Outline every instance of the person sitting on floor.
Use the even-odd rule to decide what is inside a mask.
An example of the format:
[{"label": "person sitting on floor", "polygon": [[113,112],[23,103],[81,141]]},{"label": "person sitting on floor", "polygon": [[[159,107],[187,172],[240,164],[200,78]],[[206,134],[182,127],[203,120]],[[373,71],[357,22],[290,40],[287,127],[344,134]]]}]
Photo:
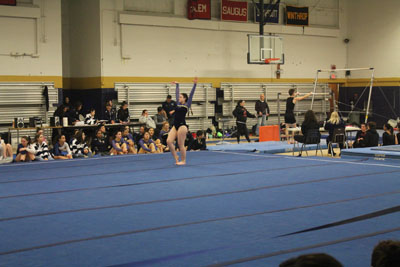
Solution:
[{"label": "person sitting on floor", "polygon": [[330,255],[323,253],[316,253],[312,254],[307,254],[301,255],[297,257],[288,259],[280,264],[279,267],[343,267],[343,265],[336,259]]},{"label": "person sitting on floor", "polygon": [[17,162],[27,162],[32,161],[36,158],[35,157],[34,153],[29,152],[28,150],[31,145],[31,139],[27,136],[23,136],[21,139],[21,141],[17,148],[17,154],[15,160]]},{"label": "person sitting on floor", "polygon": [[394,240],[383,240],[385,241],[380,241],[375,247],[373,250],[371,257],[371,267],[396,267],[400,266],[400,241]]},{"label": "person sitting on floor", "polygon": [[109,143],[103,133],[101,127],[97,129],[96,134],[91,144],[92,150],[92,151],[95,155],[99,155],[103,156],[108,155],[110,154],[110,150]]},{"label": "person sitting on floor", "polygon": [[122,138],[127,145],[128,153],[130,154],[134,154],[138,153],[136,151],[134,139],[131,133],[130,134],[130,130],[129,126],[125,126],[124,131],[122,133]]},{"label": "person sitting on floor", "polygon": [[71,147],[73,158],[91,157],[92,155],[87,144],[85,140],[86,138],[85,133],[81,130],[79,131],[78,131],[74,137],[71,142]]},{"label": "person sitting on floor", "polygon": [[51,157],[47,143],[44,141],[44,137],[43,134],[36,134],[35,139],[35,143],[30,146],[31,147],[26,150],[35,155],[35,160],[42,161],[46,161],[54,159]]},{"label": "person sitting on floor", "polygon": [[[324,128],[329,131],[329,135],[326,140],[327,144],[329,144],[329,142],[333,141],[333,134],[335,129],[338,128],[345,128],[345,124],[344,122],[339,116],[338,112],[335,111],[331,113],[330,119],[326,121]],[[332,151],[328,150],[328,154],[329,154],[333,153],[334,157],[336,155],[334,151]],[[339,144],[340,149],[343,149],[343,143]]]},{"label": "person sitting on floor", "polygon": [[1,134],[0,137],[0,164],[3,163],[7,163],[12,162],[13,158],[13,154],[12,147],[10,144],[6,144],[2,138],[1,139]]},{"label": "person sitting on floor", "polygon": [[[140,132],[136,133],[135,138],[135,142],[137,145],[142,138],[143,138],[144,134],[146,131],[146,130],[145,126],[141,125],[143,126],[140,126],[139,131]],[[140,148],[141,147],[138,147],[138,151]]]},{"label": "person sitting on floor", "polygon": [[169,147],[167,145],[168,134],[170,130],[170,126],[168,121],[165,121],[162,126],[161,130],[159,134],[159,138],[164,148],[165,146],[164,152],[165,152],[169,151]]},{"label": "person sitting on floor", "polygon": [[66,160],[67,159],[72,159],[72,153],[68,144],[66,141],[66,139],[65,135],[61,135],[56,138],[56,142],[53,149],[53,158],[56,159]]},{"label": "person sitting on floor", "polygon": [[373,147],[378,146],[379,142],[379,135],[376,130],[376,123],[374,122],[368,122],[367,127],[367,131],[364,139],[360,141],[360,143],[362,146],[363,147]]},{"label": "person sitting on floor", "polygon": [[390,124],[386,123],[385,125],[384,123],[384,132],[382,136],[382,140],[383,144],[381,145],[385,146],[398,144],[396,135],[394,134],[394,130],[392,126]]},{"label": "person sitting on floor", "polygon": [[119,155],[128,154],[128,150],[127,145],[123,139],[122,137],[122,133],[121,131],[117,131],[114,135],[114,139],[112,140],[112,144],[111,155]]},{"label": "person sitting on floor", "polygon": [[367,128],[365,123],[361,123],[361,130],[358,131],[356,135],[354,143],[352,145],[353,148],[359,148],[363,146],[363,144],[362,140],[364,140],[366,134]]},{"label": "person sitting on floor", "polygon": [[94,125],[98,122],[97,121],[95,118],[95,114],[96,110],[93,108],[91,108],[89,113],[86,115],[84,123],[87,125]]},{"label": "person sitting on floor", "polygon": [[202,130],[198,130],[196,134],[196,138],[193,142],[191,146],[191,150],[194,151],[207,150],[205,136],[204,137],[204,132]]},{"label": "person sitting on floor", "polygon": [[[304,115],[304,120],[301,126],[301,129],[302,135],[296,135],[294,136],[294,140],[301,143],[305,143],[306,141],[307,135],[310,129],[311,130],[318,130],[319,133],[319,124],[316,118],[315,114],[312,110],[308,110]],[[301,154],[298,155],[301,156]]]},{"label": "person sitting on floor", "polygon": [[185,147],[186,151],[190,151],[192,147],[192,145],[194,141],[193,135],[192,134],[189,130],[188,128],[188,131],[186,135],[185,142]]},{"label": "person sitting on floor", "polygon": [[150,128],[148,132],[149,132],[150,136],[150,138],[155,144],[159,153],[163,153],[164,149],[165,148],[161,142],[161,141],[155,134],[155,130],[154,128]]},{"label": "person sitting on floor", "polygon": [[153,140],[150,139],[150,135],[149,132],[145,132],[142,139],[139,141],[139,145],[140,149],[139,150],[139,154],[156,153],[158,153],[157,148]]}]

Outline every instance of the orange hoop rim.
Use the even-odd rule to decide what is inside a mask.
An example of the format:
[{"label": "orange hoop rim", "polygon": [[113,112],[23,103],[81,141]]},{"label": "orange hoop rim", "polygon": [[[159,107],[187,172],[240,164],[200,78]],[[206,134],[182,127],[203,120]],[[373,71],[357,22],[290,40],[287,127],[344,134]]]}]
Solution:
[{"label": "orange hoop rim", "polygon": [[267,58],[264,60],[266,64],[268,64],[272,61],[277,61],[281,59],[279,58]]}]

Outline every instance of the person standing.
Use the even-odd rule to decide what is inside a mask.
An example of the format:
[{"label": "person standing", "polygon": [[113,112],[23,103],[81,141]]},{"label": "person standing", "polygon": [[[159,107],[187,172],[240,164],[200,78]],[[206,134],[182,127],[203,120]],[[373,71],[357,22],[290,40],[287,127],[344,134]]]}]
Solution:
[{"label": "person standing", "polygon": [[168,118],[168,121],[170,125],[173,125],[174,121],[175,113],[175,109],[177,105],[175,101],[173,100],[171,95],[168,95],[166,100],[162,105],[162,109],[165,111]]},{"label": "person standing", "polygon": [[237,142],[240,143],[240,139],[241,135],[245,135],[246,138],[249,143],[251,142],[249,136],[248,130],[246,125],[247,117],[253,118],[257,117],[246,110],[245,106],[244,108],[245,102],[244,100],[239,100],[235,109],[232,114],[236,117],[237,133]]},{"label": "person standing", "polygon": [[256,101],[255,106],[256,114],[258,119],[256,131],[256,135],[259,135],[259,127],[261,126],[265,126],[266,124],[266,120],[268,120],[268,117],[270,113],[270,110],[268,105],[266,101],[265,100],[265,96],[266,95],[262,94],[260,95],[260,99]]},{"label": "person standing", "polygon": [[296,126],[296,119],[294,113],[295,104],[299,101],[300,101],[312,95],[312,92],[300,97],[298,97],[299,93],[294,89],[293,88],[288,91],[289,95],[289,96],[286,101],[285,121],[285,127],[286,125],[285,131],[288,144],[289,143],[291,143],[289,138],[288,129],[291,128],[295,128]]}]

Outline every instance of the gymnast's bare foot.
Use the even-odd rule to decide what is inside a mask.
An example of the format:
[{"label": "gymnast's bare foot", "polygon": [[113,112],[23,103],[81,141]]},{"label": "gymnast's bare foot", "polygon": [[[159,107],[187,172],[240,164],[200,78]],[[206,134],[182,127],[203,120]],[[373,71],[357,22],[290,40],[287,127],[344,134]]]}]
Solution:
[{"label": "gymnast's bare foot", "polygon": [[187,163],[184,161],[180,161],[175,164],[177,165],[184,165]]},{"label": "gymnast's bare foot", "polygon": [[176,165],[179,161],[179,157],[178,154],[175,158],[176,162]]}]

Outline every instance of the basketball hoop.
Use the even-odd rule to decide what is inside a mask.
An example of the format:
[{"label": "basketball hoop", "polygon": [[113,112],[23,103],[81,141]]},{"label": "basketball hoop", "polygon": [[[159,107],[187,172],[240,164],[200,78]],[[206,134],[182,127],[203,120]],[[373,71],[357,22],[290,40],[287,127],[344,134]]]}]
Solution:
[{"label": "basketball hoop", "polygon": [[267,58],[264,60],[266,64],[270,64],[272,60],[273,61],[278,61],[281,59],[279,58]]}]

